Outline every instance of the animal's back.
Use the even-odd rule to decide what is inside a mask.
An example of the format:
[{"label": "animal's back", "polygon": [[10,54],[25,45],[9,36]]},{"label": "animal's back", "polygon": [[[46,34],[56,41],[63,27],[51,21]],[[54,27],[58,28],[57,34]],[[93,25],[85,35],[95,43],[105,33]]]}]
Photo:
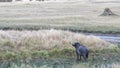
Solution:
[{"label": "animal's back", "polygon": [[83,54],[87,54],[88,53],[88,49],[84,46],[80,46],[79,48],[79,52],[83,55]]}]

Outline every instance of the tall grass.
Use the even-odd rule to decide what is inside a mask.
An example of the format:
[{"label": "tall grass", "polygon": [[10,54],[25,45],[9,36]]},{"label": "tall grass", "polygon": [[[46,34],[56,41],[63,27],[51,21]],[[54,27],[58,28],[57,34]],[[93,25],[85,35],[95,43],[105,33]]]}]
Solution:
[{"label": "tall grass", "polygon": [[[81,43],[87,47],[91,52],[100,52],[104,53],[114,51],[116,52],[117,48],[118,49],[117,45],[114,45],[107,42],[101,39],[91,35],[84,35],[80,33],[75,33],[67,31],[57,30],[52,29],[50,30],[46,30],[30,31],[25,31],[27,30],[21,31],[10,30],[6,31],[0,30],[0,58],[5,59],[12,59],[17,58],[15,59],[22,57],[20,56],[24,56],[26,58],[31,58],[32,55],[34,58],[38,56],[41,57],[41,56],[46,57],[55,57],[59,56],[64,57],[65,55],[62,54],[66,54],[67,57],[68,56],[73,56],[74,52],[73,53],[74,49],[71,44],[77,41]],[[105,51],[106,50],[108,51]]]},{"label": "tall grass", "polygon": [[54,48],[58,48],[62,49],[67,48],[72,48],[72,44],[71,46],[72,43],[77,41],[85,45],[90,49],[99,49],[103,50],[102,49],[114,48],[117,46],[112,44],[111,44],[101,39],[91,35],[85,35],[78,33],[74,33],[67,31],[57,30],[53,30],[54,29],[50,30],[46,30],[30,31],[16,31],[12,30],[10,31],[6,31],[0,30],[0,44],[1,44],[0,46],[1,50],[13,51],[15,52],[23,50],[49,50]]}]

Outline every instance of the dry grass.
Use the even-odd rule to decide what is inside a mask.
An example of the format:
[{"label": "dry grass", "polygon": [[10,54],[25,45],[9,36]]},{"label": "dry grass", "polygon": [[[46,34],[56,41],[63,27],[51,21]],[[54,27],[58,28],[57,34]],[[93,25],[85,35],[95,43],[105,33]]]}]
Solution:
[{"label": "dry grass", "polygon": [[76,41],[77,41],[87,46],[90,50],[95,49],[93,50],[97,49],[95,50],[111,49],[117,48],[118,47],[114,45],[109,43],[94,36],[89,35],[89,36],[84,35],[79,33],[74,33],[67,31],[55,30],[51,29],[53,30],[46,30],[30,31],[16,31],[12,30],[10,31],[6,31],[0,30],[0,50],[3,51],[12,51],[14,52],[26,50],[50,50],[56,48],[62,49],[69,48],[73,48],[71,44]]},{"label": "dry grass", "polygon": [[[84,35],[80,33],[75,33],[68,31],[57,30],[51,29],[52,30],[47,30],[29,31],[20,31],[10,30],[6,31],[0,30],[0,59],[5,60],[12,60],[23,61],[27,61],[33,58],[57,58],[55,57],[60,58],[62,57],[67,58],[67,57],[71,58],[75,57],[74,54],[74,48],[71,44],[76,41],[78,41],[88,47],[93,53],[90,53],[90,56],[88,60],[91,62],[98,59],[99,60],[109,60],[109,56],[111,56],[111,58],[113,58],[112,56],[116,57],[119,56],[117,52],[115,51],[113,52],[109,51],[108,53],[107,49],[110,50],[116,50],[118,49],[116,45],[111,44],[94,36],[90,35]],[[81,63],[77,65],[73,65],[73,68],[81,67],[84,68],[89,68],[89,62],[87,63]],[[34,66],[23,64],[20,65],[22,66],[17,66],[18,65],[14,64],[15,63],[11,64],[11,68],[23,67],[27,68],[31,68]],[[44,64],[43,68],[47,68],[46,64],[45,66]],[[95,65],[94,64],[92,68],[94,68]],[[114,65],[113,67],[118,67]],[[37,68],[36,66],[33,67]],[[105,66],[104,64],[103,67]],[[100,52],[97,52],[98,51]],[[103,51],[105,52],[102,52]],[[23,60],[24,59],[26,60]]]},{"label": "dry grass", "polygon": [[48,3],[29,4],[21,4],[17,5],[12,4],[4,5],[0,5],[0,25],[0,29],[34,29],[49,29],[51,28],[62,29],[78,31],[94,32],[111,33],[119,33],[120,31],[119,24],[120,26],[119,19],[120,21],[120,16],[116,16],[104,17],[99,16],[103,11],[106,7],[110,8],[113,12],[114,13],[118,15],[120,14],[119,9],[120,4],[118,3],[90,3],[72,2],[60,2],[62,3],[56,2],[50,2]]}]

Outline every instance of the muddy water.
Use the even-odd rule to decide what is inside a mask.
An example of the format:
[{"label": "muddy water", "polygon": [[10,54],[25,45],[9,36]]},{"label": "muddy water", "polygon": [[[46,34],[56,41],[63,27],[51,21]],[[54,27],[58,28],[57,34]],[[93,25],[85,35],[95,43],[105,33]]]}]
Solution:
[{"label": "muddy water", "polygon": [[104,40],[114,44],[117,44],[120,49],[120,36],[109,36],[105,35],[107,36],[103,35],[105,36],[101,35],[102,36],[98,35],[96,36]]},{"label": "muddy water", "polygon": [[120,44],[120,37],[118,36],[119,37],[113,36],[96,36],[107,41],[112,43],[119,44]]},{"label": "muddy water", "polygon": [[95,33],[84,33],[82,34],[88,35],[92,35],[102,39],[106,41],[110,42],[114,44],[120,44],[120,34],[107,34]]}]

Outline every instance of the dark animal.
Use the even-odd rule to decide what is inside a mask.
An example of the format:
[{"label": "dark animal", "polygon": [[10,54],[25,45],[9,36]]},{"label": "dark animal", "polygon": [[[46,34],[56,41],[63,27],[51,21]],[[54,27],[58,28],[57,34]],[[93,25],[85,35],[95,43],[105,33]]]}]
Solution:
[{"label": "dark animal", "polygon": [[87,48],[78,42],[76,42],[71,45],[74,46],[76,50],[77,60],[79,60],[79,57],[81,61],[81,55],[85,61],[87,60],[88,56],[88,52],[89,52]]}]

